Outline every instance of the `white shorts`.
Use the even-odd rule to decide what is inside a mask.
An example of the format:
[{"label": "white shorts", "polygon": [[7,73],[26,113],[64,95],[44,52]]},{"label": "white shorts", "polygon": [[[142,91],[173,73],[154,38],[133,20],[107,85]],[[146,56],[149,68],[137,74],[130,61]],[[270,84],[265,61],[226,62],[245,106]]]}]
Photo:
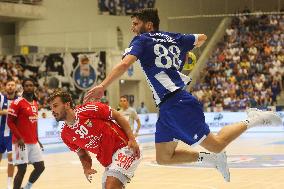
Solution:
[{"label": "white shorts", "polygon": [[140,151],[140,159],[136,156],[134,156],[133,151],[127,147],[125,147],[116,151],[113,155],[112,159],[112,163],[107,167],[106,168],[102,178],[103,189],[105,186],[106,180],[108,176],[116,177],[118,179],[122,182],[124,186],[129,182],[134,175],[134,173],[140,163],[142,159],[142,154]]},{"label": "white shorts", "polygon": [[36,162],[38,162],[43,161],[42,152],[42,151],[38,143],[34,144],[25,144],[25,150],[21,150],[17,144],[13,144],[12,147],[13,164],[15,165],[31,163],[32,164]]}]

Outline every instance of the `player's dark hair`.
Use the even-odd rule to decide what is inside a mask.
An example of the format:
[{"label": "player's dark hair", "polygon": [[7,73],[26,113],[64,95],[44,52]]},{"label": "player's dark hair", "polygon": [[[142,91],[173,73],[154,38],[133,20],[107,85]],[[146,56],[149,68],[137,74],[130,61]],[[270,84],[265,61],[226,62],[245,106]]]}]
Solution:
[{"label": "player's dark hair", "polygon": [[61,99],[63,103],[68,103],[69,101],[70,105],[70,106],[73,110],[75,106],[72,98],[70,94],[67,92],[60,89],[56,89],[58,90],[54,90],[52,94],[49,97],[47,101],[49,102],[47,103],[49,103],[55,99],[56,97],[60,97],[60,99]]},{"label": "player's dark hair", "polygon": [[24,86],[26,82],[30,81],[31,82],[35,85],[35,81],[33,79],[29,78],[25,78],[24,80],[23,78],[22,86]]},{"label": "player's dark hair", "polygon": [[153,24],[154,30],[156,31],[160,30],[159,29],[160,20],[158,14],[158,10],[154,8],[144,8],[146,9],[142,9],[138,10],[132,14],[131,18],[135,17],[144,22],[152,22]]}]

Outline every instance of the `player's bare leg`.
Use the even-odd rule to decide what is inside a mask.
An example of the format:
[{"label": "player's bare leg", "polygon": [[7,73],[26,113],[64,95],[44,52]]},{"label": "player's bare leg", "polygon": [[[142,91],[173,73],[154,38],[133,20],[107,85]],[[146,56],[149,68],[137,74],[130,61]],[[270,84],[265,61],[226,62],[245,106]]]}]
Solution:
[{"label": "player's bare leg", "polygon": [[[7,156],[8,161],[7,174],[8,175],[7,182],[7,189],[12,189],[13,180],[14,168],[12,161],[12,153],[8,153]],[[2,159],[2,153],[0,153],[0,163]]]},{"label": "player's bare leg", "polygon": [[105,187],[105,189],[124,189],[124,186],[119,179],[116,178],[111,176],[108,176],[106,180]]},{"label": "player's bare leg", "polygon": [[31,189],[33,184],[34,183],[35,183],[40,176],[44,170],[45,169],[44,162],[45,161],[39,161],[41,162],[37,162],[33,163],[34,169],[31,173],[30,177],[29,178],[28,182],[23,189]]},{"label": "player's bare leg", "polygon": [[164,142],[162,143],[156,143],[156,159],[158,164],[163,164],[168,165],[166,164],[185,163],[189,163],[198,161],[202,163],[208,163],[212,165],[212,167],[215,167],[222,175],[226,181],[230,181],[230,175],[229,170],[227,164],[227,157],[225,153],[221,153],[217,154],[213,153],[201,152],[186,150],[176,150],[177,144],[177,142]]},{"label": "player's bare leg", "polygon": [[27,164],[19,164],[21,165],[17,165],[17,172],[14,179],[14,184],[13,189],[20,189],[24,176],[26,172]]},{"label": "player's bare leg", "polygon": [[198,160],[199,155],[197,151],[181,150],[176,150],[176,149],[178,142],[163,142],[159,143],[156,143],[156,159],[158,164],[168,164],[185,163],[194,162]]},{"label": "player's bare leg", "polygon": [[247,130],[247,127],[245,123],[241,122],[239,123],[238,123],[223,127],[216,135],[212,133],[209,133],[207,137],[199,144],[206,149],[211,152],[219,153],[230,143],[238,137],[244,132]]},{"label": "player's bare leg", "polygon": [[8,153],[7,157],[8,161],[8,166],[7,170],[8,178],[7,182],[8,186],[7,188],[10,189],[12,189],[13,178],[14,172],[14,166],[12,160],[12,153]]}]

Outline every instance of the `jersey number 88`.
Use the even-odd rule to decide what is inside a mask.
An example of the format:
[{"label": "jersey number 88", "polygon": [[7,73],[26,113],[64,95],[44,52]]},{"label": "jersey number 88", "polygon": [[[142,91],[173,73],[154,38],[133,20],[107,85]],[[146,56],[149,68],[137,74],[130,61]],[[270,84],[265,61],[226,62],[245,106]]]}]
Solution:
[{"label": "jersey number 88", "polygon": [[[181,65],[182,61],[179,58],[181,50],[176,46],[174,45],[169,46],[168,50],[164,45],[160,44],[156,44],[154,47],[154,52],[157,56],[155,59],[155,63],[157,67],[164,68],[169,68],[173,66],[177,69],[179,69]],[[162,63],[162,59],[164,59],[166,60],[166,64],[164,64]]]}]

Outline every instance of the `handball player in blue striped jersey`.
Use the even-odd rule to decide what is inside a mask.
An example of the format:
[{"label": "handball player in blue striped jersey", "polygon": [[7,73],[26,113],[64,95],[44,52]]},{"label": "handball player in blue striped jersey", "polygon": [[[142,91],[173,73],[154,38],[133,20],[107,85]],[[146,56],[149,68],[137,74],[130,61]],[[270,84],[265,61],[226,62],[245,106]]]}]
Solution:
[{"label": "handball player in blue striped jersey", "polygon": [[[126,49],[120,64],[117,64],[102,83],[89,91],[84,99],[86,103],[93,98],[99,98],[103,95],[104,91],[112,82],[120,77],[135,61],[141,65],[147,81],[152,91],[154,100],[159,109],[159,117],[156,126],[155,140],[156,146],[156,159],[158,164],[171,164],[195,162],[198,161],[202,163],[210,164],[220,172],[226,181],[230,181],[230,174],[227,162],[227,157],[224,148],[231,142],[251,127],[263,125],[267,126],[272,125],[281,125],[282,121],[278,115],[272,112],[261,111],[256,109],[249,109],[247,112],[248,115],[246,120],[230,125],[223,127],[218,134],[211,133],[207,124],[206,124],[202,106],[198,100],[183,88],[190,83],[191,78],[181,73],[185,62],[187,53],[194,48],[200,47],[206,41],[207,36],[203,34],[184,34],[159,31],[159,24],[160,21],[157,9],[144,9],[136,11],[132,16],[132,30],[136,35],[131,42],[128,48]],[[177,150],[176,148],[179,140],[191,146],[200,145],[210,152],[198,152],[191,149],[183,150]]]}]

